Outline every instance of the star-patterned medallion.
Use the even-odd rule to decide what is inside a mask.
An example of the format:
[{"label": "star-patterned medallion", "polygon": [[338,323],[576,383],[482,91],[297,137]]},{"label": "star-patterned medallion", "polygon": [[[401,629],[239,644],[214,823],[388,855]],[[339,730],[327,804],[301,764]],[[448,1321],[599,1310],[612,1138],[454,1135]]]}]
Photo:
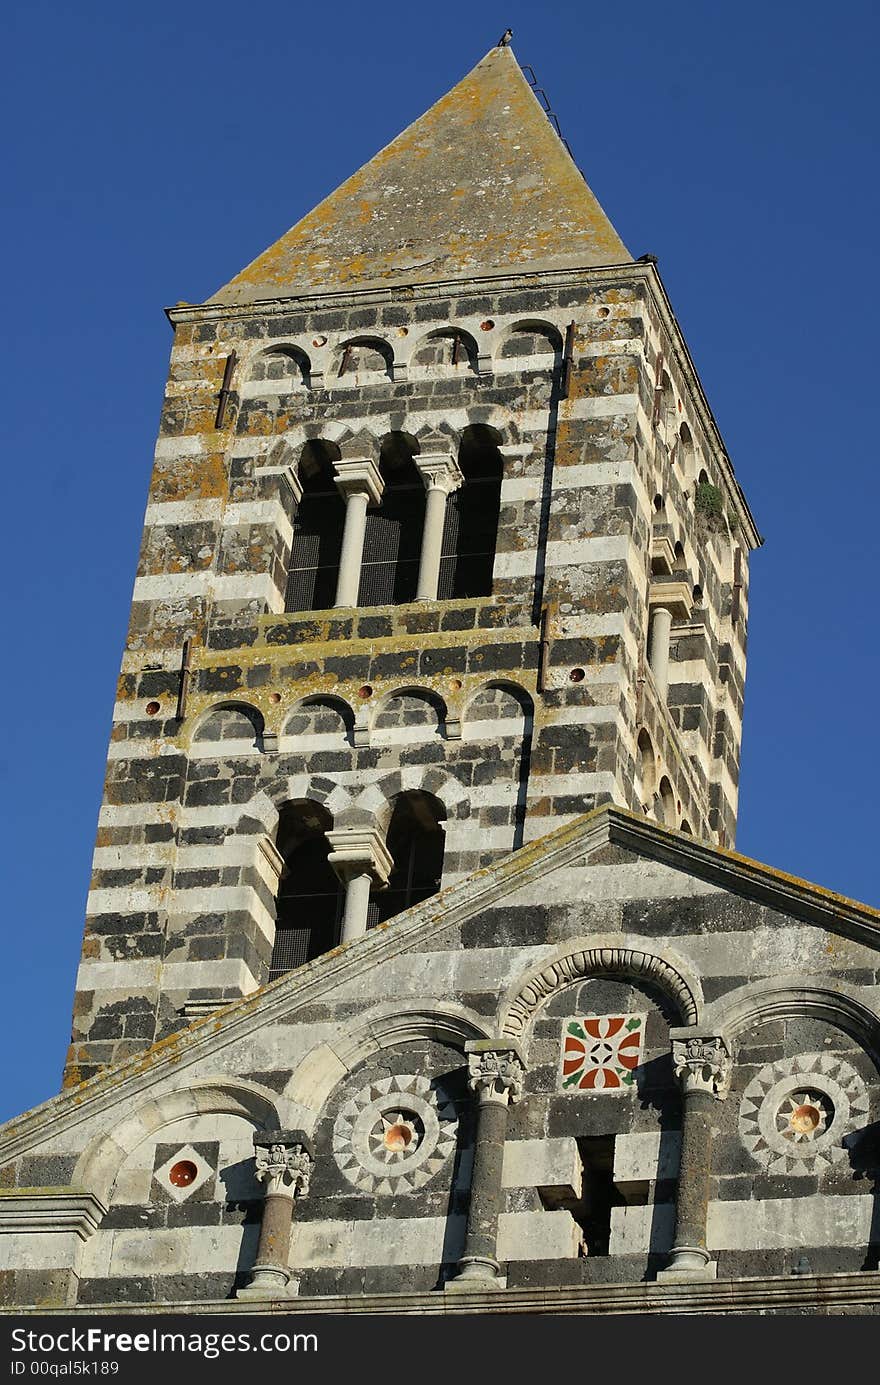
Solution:
[{"label": "star-patterned medallion", "polygon": [[361,1191],[387,1194],[413,1191],[425,1185],[447,1161],[455,1147],[458,1123],[454,1105],[443,1099],[427,1079],[414,1075],[395,1075],[369,1084],[344,1104],[335,1122],[332,1145],[335,1161],[346,1179]]},{"label": "star-patterned medallion", "polygon": [[819,1174],[847,1156],[842,1137],[868,1122],[869,1098],[864,1082],[850,1065],[832,1053],[813,1053],[765,1065],[744,1091],[739,1112],[739,1134],[753,1158],[772,1173]]}]

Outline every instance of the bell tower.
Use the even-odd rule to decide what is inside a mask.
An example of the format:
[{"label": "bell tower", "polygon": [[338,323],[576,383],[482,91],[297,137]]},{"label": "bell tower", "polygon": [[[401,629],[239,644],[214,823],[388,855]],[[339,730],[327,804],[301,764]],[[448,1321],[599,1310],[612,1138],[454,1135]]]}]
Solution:
[{"label": "bell tower", "polygon": [[745,666],[749,552],[761,542],[652,259],[632,260],[544,113],[508,46],[493,49],[456,87],[208,301],[171,308],[174,342],[113,724],[66,1080],[72,1084],[360,935],[597,806],[612,802],[719,846],[734,845]]}]

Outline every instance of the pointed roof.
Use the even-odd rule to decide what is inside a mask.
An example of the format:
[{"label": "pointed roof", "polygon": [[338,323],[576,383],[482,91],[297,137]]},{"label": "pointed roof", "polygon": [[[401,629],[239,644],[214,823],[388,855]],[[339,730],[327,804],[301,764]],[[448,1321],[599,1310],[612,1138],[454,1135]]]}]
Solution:
[{"label": "pointed roof", "polygon": [[632,259],[545,114],[508,46],[494,48],[447,94],[209,300],[227,305],[336,289],[453,279],[527,269],[620,264]]}]

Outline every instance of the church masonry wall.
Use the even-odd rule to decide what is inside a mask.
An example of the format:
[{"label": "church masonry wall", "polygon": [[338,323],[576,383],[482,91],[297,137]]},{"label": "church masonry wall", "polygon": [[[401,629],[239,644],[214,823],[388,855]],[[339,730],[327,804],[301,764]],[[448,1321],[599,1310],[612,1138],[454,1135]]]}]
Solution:
[{"label": "church masonry wall", "polygon": [[[668,707],[654,696],[645,662],[647,565],[653,494],[664,484],[689,553],[699,538],[652,421],[652,351],[663,330],[637,270],[623,282],[599,273],[576,286],[550,283],[509,291],[308,309],[178,321],[114,725],[76,1007],[71,1079],[129,1055],[179,1024],[182,1003],[247,994],[265,979],[273,927],[270,879],[256,849],[229,851],[244,819],[263,828],[247,803],[304,771],[348,792],[387,780],[390,768],[450,774],[463,789],[448,829],[445,883],[606,800],[638,807],[635,741],[640,724],[648,727],[685,819],[697,834],[730,837],[739,725],[726,723],[714,680],[724,667],[742,671],[718,640],[714,609],[726,589],[700,568],[707,616],[677,680],[673,660]],[[475,421],[498,428],[506,461],[492,598],[287,615],[282,604],[291,530],[283,473],[307,436],[445,428],[454,434]],[[370,718],[358,691],[370,686],[369,708],[408,684],[445,699],[446,732],[419,746],[340,745],[313,751],[306,767],[283,731],[283,720],[304,696],[330,694],[347,701],[360,727]],[[485,736],[453,738],[468,701],[492,680],[514,684],[535,709],[529,731],[489,746]],[[577,331],[567,399],[559,399],[560,361],[504,357],[505,342],[516,321],[544,321],[562,336],[572,318]],[[214,757],[193,750],[192,729],[212,705],[227,700],[252,708],[254,741]],[[350,385],[334,376],[341,342],[353,335],[382,337],[394,346],[393,378]],[[477,372],[406,365],[426,333],[451,324],[471,334],[479,349]],[[301,380],[247,380],[261,351],[293,342],[311,354],[310,388]],[[192,641],[187,720],[174,717],[183,639]],[[215,429],[217,395],[230,349],[239,356],[222,430]],[[548,611],[543,688],[539,691],[541,608]],[[660,454],[670,480],[656,479]]]},{"label": "church masonry wall", "polygon": [[[804,989],[807,982],[856,996],[876,1014],[880,1005],[877,949],[868,939],[836,932],[617,847],[605,847],[534,877],[454,926],[439,921],[417,944],[370,965],[370,952],[384,940],[367,936],[348,951],[360,963],[331,978],[341,959],[323,958],[269,988],[265,999],[290,995],[290,1005],[262,1018],[252,1002],[242,1002],[243,1028],[217,1045],[207,1041],[216,1017],[166,1041],[177,1060],[146,1087],[150,1064],[117,1073],[113,1107],[88,1113],[89,1088],[82,1087],[75,1121],[52,1122],[52,1102],[44,1109],[42,1138],[0,1164],[2,1186],[69,1186],[83,1176],[82,1152],[101,1135],[122,1142],[108,1213],[81,1253],[79,1303],[225,1298],[252,1263],[259,1208],[248,1155],[253,1118],[216,1115],[217,1105],[157,1124],[143,1142],[116,1133],[140,1109],[162,1110],[165,1093],[185,1092],[194,1103],[203,1085],[254,1084],[277,1104],[278,1121],[307,1125],[316,1141],[316,1183],[297,1211],[292,1262],[302,1276],[300,1294],[381,1292],[435,1287],[458,1254],[469,1180],[469,1102],[463,1091],[464,1055],[456,1043],[411,1039],[377,1051],[372,1046],[385,1026],[435,1003],[495,1033],[518,986],[569,947],[641,944],[675,960],[701,994],[705,1027],[747,987],[770,983]],[[525,1043],[526,1093],[511,1111],[500,1252],[511,1286],[636,1282],[662,1265],[671,1242],[678,1114],[666,1026],[679,1020],[667,996],[614,974],[611,970],[563,988],[539,1011]],[[857,1037],[795,1004],[787,1013],[751,1022],[731,1036],[735,1065],[730,1094],[717,1105],[708,1240],[722,1278],[760,1273],[787,1275],[803,1253],[816,1273],[851,1272],[870,1262],[878,1241],[873,1182],[855,1139],[878,1119],[876,1068]],[[435,1183],[411,1192],[350,1187],[336,1162],[333,1131],[345,1100],[394,1072],[453,1083],[460,1130]],[[746,1089],[773,1063],[795,1064],[813,1055],[844,1064],[863,1083],[871,1100],[862,1110],[850,1084],[846,1156],[831,1165],[778,1171],[752,1153]],[[636,1092],[601,1095],[561,1093],[556,1085],[562,1028],[570,1015],[632,1013],[650,1015]],[[574,1142],[612,1135],[622,1185],[641,1184],[636,1200],[623,1200],[612,1210],[610,1254],[579,1255],[582,1232],[572,1213],[576,1176],[552,1173],[556,1201],[521,1172],[535,1166],[535,1141],[561,1158]],[[177,1203],[155,1184],[154,1171],[183,1156],[206,1160],[211,1185]],[[332,1073],[315,1061],[322,1047],[344,1056]],[[806,1086],[826,1080],[821,1070],[798,1079]],[[5,1150],[16,1137],[15,1122],[3,1132]],[[34,1278],[21,1280],[20,1294],[33,1292]],[[377,1004],[379,992],[396,997],[392,1006]],[[370,1035],[364,1048],[352,1040],[357,1031]],[[424,905],[408,917],[431,916]]]}]

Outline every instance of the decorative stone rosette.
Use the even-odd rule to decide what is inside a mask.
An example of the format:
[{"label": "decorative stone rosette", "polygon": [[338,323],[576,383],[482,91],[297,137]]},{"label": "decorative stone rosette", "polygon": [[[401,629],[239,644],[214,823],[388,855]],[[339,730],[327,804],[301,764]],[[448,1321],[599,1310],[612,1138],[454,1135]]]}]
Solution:
[{"label": "decorative stone rosette", "polygon": [[343,1106],[335,1122],[332,1144],[334,1159],[345,1178],[362,1192],[394,1194],[413,1191],[427,1184],[448,1160],[456,1145],[458,1121],[454,1105],[440,1097],[427,1079],[416,1075],[395,1075],[369,1084]]},{"label": "decorative stone rosette", "polygon": [[865,1084],[852,1067],[837,1056],[826,1053],[812,1053],[766,1065],[746,1088],[739,1108],[739,1129],[741,1138],[754,1160],[773,1173],[818,1174],[848,1157],[842,1138],[867,1122],[870,1102]]}]

